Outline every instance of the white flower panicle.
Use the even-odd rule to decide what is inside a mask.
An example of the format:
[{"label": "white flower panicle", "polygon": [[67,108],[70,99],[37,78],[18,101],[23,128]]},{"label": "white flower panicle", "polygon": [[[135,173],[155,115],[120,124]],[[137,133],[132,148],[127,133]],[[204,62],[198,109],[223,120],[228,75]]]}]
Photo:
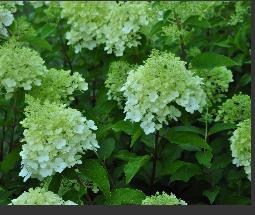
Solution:
[{"label": "white flower panicle", "polygon": [[188,204],[184,201],[180,199],[179,199],[172,193],[169,195],[163,191],[161,195],[159,192],[156,192],[156,194],[151,196],[147,196],[142,202],[142,205],[186,205]]},{"label": "white flower panicle", "polygon": [[23,192],[18,198],[12,200],[10,204],[8,205],[77,205],[77,204],[69,200],[68,201],[64,201],[61,197],[54,193],[43,188],[38,187],[36,188],[30,188],[27,193],[27,191]]},{"label": "white flower panicle", "polygon": [[149,15],[150,7],[150,3],[146,2],[119,2],[121,3],[103,1],[98,2],[93,1],[89,2],[61,2],[62,9],[62,17],[67,18],[68,23],[71,27],[70,31],[65,34],[69,45],[74,45],[76,53],[80,52],[82,48],[86,48],[92,50],[96,47],[102,44],[105,45],[104,49],[109,54],[113,53],[117,56],[123,56],[124,49],[139,46],[141,37],[139,33],[144,26],[148,26],[151,19]]},{"label": "white flower panicle", "polygon": [[13,41],[7,43],[0,47],[0,89],[5,89],[6,99],[11,98],[16,89],[22,88],[26,91],[30,91],[34,86],[40,86],[41,84],[42,77],[45,73],[47,69],[44,64],[44,61],[37,52],[31,49],[26,47],[22,47],[19,43]]},{"label": "white flower panicle", "polygon": [[140,126],[144,129],[145,134],[153,133],[155,130],[159,130],[162,126],[163,123],[167,123],[167,121],[172,119],[177,120],[177,118],[181,116],[181,112],[178,108],[178,106],[184,107],[187,112],[192,113],[197,110],[201,111],[203,106],[206,104],[206,96],[202,88],[202,79],[195,75],[190,71],[185,68],[185,62],[181,61],[179,57],[175,57],[173,53],[161,52],[154,50],[147,60],[135,70],[131,70],[128,75],[127,80],[121,90],[123,91],[126,101],[124,111],[126,114],[125,120],[129,120],[132,122],[141,122]]},{"label": "white flower panicle", "polygon": [[134,67],[134,66],[125,61],[119,60],[121,61],[115,61],[110,64],[108,72],[106,82],[105,80],[105,85],[108,90],[107,95],[109,100],[113,100],[117,101],[118,105],[121,107],[122,107],[122,103],[125,99],[122,91],[120,90],[126,81],[128,74],[129,71],[135,68]]},{"label": "white flower panicle", "polygon": [[77,72],[72,73],[71,75],[71,71],[59,70],[55,69],[51,69],[43,76],[41,86],[38,87],[33,89],[29,94],[33,96],[35,98],[39,98],[40,100],[59,101],[65,102],[69,100],[69,101],[75,99],[72,96],[73,92],[78,90],[81,91],[85,91],[88,89],[88,85],[85,81],[83,77]]},{"label": "white flower panicle", "polygon": [[25,182],[29,177],[38,179],[40,180],[57,172],[61,173],[65,168],[69,168],[82,163],[81,159],[81,155],[85,153],[86,150],[92,150],[96,151],[99,146],[96,139],[96,135],[92,131],[98,129],[92,120],[88,120],[78,111],[74,109],[68,108],[63,104],[55,103],[51,103],[47,100],[43,103],[38,100],[36,100],[30,96],[27,96],[28,105],[25,109],[25,118],[21,123],[25,129],[23,134],[24,136],[23,142],[26,142],[22,146],[22,151],[20,152],[22,169],[19,175],[23,177]]},{"label": "white flower panicle", "polygon": [[231,143],[230,148],[232,152],[233,162],[237,167],[242,166],[243,166],[249,180],[251,180],[251,121],[252,120],[248,119],[238,124],[238,128],[234,131],[232,136],[230,139]]}]

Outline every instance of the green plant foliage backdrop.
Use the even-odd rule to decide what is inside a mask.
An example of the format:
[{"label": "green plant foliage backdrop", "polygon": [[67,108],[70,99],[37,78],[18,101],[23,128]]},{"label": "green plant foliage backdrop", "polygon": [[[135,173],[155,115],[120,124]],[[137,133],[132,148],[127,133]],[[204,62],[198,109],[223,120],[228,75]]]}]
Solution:
[{"label": "green plant foliage backdrop", "polygon": [[251,46],[250,42],[251,22],[251,1],[206,1],[98,2],[16,1],[8,2],[0,1],[0,205],[31,205],[121,205],[126,204],[149,205],[199,205],[222,204],[251,204],[251,101],[250,97],[251,73]]}]

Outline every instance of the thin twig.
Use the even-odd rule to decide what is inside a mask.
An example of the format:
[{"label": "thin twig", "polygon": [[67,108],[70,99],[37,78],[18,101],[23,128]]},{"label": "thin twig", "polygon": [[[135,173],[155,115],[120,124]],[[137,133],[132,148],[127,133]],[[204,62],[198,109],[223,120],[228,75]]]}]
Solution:
[{"label": "thin twig", "polygon": [[3,153],[4,148],[5,134],[5,122],[7,118],[7,111],[5,109],[1,108],[1,109],[4,113],[3,123],[2,130],[2,140],[0,144],[0,161],[1,161],[3,160],[4,152]]},{"label": "thin twig", "polygon": [[155,179],[156,173],[156,169],[157,155],[158,157],[157,152],[158,148],[159,136],[159,131],[156,131],[155,135],[154,150],[153,155],[152,159],[153,157],[153,161],[151,180],[151,187],[153,184]]}]

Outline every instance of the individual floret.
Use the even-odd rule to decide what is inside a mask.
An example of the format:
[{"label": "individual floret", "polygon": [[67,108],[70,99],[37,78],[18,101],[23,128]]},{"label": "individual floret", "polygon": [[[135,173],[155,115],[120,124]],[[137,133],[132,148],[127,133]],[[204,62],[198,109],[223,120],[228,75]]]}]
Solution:
[{"label": "individual floret", "polygon": [[40,98],[38,99],[44,100],[55,101],[55,102],[59,101],[66,102],[74,99],[72,96],[74,92],[75,91],[79,90],[80,91],[85,91],[88,89],[88,85],[85,81],[84,79],[79,73],[75,72],[71,75],[71,71],[59,70],[55,69],[51,69],[43,76],[41,86],[38,87],[33,89],[30,94],[31,95],[35,98]]},{"label": "individual floret", "polygon": [[30,91],[33,87],[41,85],[42,77],[46,72],[46,68],[44,64],[44,61],[37,52],[31,49],[26,47],[22,47],[19,43],[12,41],[7,43],[0,47],[0,89],[4,90],[7,99],[12,97],[14,92],[18,89],[21,88],[26,91]]},{"label": "individual floret", "polygon": [[202,79],[195,75],[190,71],[185,68],[185,62],[181,61],[179,57],[175,57],[174,54],[165,52],[153,51],[147,60],[135,70],[131,70],[128,75],[127,80],[121,90],[123,91],[126,101],[124,111],[126,114],[125,120],[129,120],[132,122],[141,122],[140,126],[144,129],[145,134],[153,133],[155,130],[159,130],[162,126],[162,124],[167,122],[172,119],[177,120],[177,118],[181,116],[181,112],[178,106],[184,107],[187,112],[192,113],[197,110],[202,110],[202,108],[206,102],[206,96],[202,88]]},{"label": "individual floret", "polygon": [[233,162],[237,167],[242,166],[243,166],[249,180],[251,180],[251,121],[252,120],[248,119],[244,121],[240,123],[239,122],[238,128],[234,131],[232,136],[230,139],[231,143],[230,148],[232,152]]},{"label": "individual floret", "polygon": [[25,109],[25,118],[21,123],[25,129],[23,134],[24,136],[22,148],[20,155],[22,159],[21,163],[22,167],[21,171],[19,175],[23,177],[25,182],[29,178],[36,178],[40,180],[48,176],[54,175],[57,172],[61,173],[66,168],[70,168],[77,164],[82,164],[81,155],[85,153],[86,150],[91,150],[96,151],[99,146],[96,139],[96,135],[92,132],[97,129],[97,128],[92,120],[88,120],[78,111],[74,109],[68,108],[64,104],[54,103],[50,103],[49,101],[41,102],[27,95],[28,106]]},{"label": "individual floret", "polygon": [[169,195],[163,191],[161,195],[159,192],[156,192],[156,194],[151,196],[147,196],[142,202],[142,205],[186,205],[188,204],[184,201],[180,199],[179,199],[172,193]]},{"label": "individual floret", "polygon": [[10,204],[8,205],[77,205],[77,204],[69,200],[68,201],[64,201],[61,197],[54,193],[43,188],[38,187],[36,188],[30,188],[27,193],[27,191],[23,192],[18,198],[12,200]]}]

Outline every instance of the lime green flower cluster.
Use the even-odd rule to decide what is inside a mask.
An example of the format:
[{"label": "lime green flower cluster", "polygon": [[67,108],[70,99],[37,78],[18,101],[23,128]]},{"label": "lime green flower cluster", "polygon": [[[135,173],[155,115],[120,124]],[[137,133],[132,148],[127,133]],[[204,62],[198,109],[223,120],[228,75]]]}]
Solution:
[{"label": "lime green flower cluster", "polygon": [[214,8],[214,7],[219,4],[217,2],[199,1],[194,4],[194,2],[184,1],[167,1],[163,2],[164,1],[160,2],[158,6],[158,10],[167,11],[168,11],[168,17],[169,25],[163,27],[162,30],[163,35],[167,36],[167,37],[173,41],[178,40],[180,35],[184,35],[188,32],[183,28],[183,24],[189,17],[194,16],[198,16],[200,19],[211,15]]},{"label": "lime green flower cluster", "polygon": [[25,16],[21,16],[14,20],[14,24],[13,25],[14,27],[12,33],[12,38],[16,38],[14,39],[21,42],[23,42],[27,39],[25,38],[31,38],[36,37],[37,33],[35,29],[32,27],[31,23],[28,22],[26,17]]},{"label": "lime green flower cluster", "polygon": [[181,116],[181,112],[178,108],[178,105],[185,108],[187,112],[192,113],[197,110],[202,110],[202,108],[206,103],[206,95],[202,88],[203,80],[185,68],[185,62],[181,61],[179,57],[175,57],[173,53],[161,52],[154,50],[147,60],[140,66],[136,69],[129,72],[126,82],[121,89],[124,93],[126,100],[124,111],[126,114],[125,120],[129,120],[133,122],[141,122],[140,126],[144,129],[145,134],[153,133],[155,130],[159,130],[162,126],[163,123],[167,123],[167,121],[172,119],[177,120],[177,118]]},{"label": "lime green flower cluster", "polygon": [[7,43],[0,47],[0,89],[4,89],[6,94],[7,99],[11,98],[16,89],[21,88],[29,92],[34,86],[40,86],[42,81],[42,77],[46,72],[46,68],[44,64],[44,61],[37,52],[29,48],[20,46],[22,45],[12,41]]},{"label": "lime green flower cluster", "polygon": [[233,80],[233,76],[231,70],[228,70],[226,67],[222,66],[220,67],[216,67],[212,69],[208,69],[194,70],[195,73],[204,80],[204,89],[207,95],[207,106],[209,107],[214,104],[221,101],[225,96],[225,94],[228,90],[230,82],[234,81]]},{"label": "lime green flower cluster", "polygon": [[120,90],[126,81],[128,74],[128,72],[134,68],[134,66],[125,61],[120,61],[122,60],[118,61],[115,61],[110,64],[108,72],[106,82],[105,80],[105,85],[108,90],[107,94],[109,100],[113,100],[117,101],[118,105],[121,107],[122,107],[122,103],[124,100],[124,96],[122,92]]},{"label": "lime green flower cluster", "polygon": [[33,89],[29,94],[35,98],[39,98],[41,100],[48,100],[54,102],[60,101],[64,102],[73,100],[72,94],[77,90],[84,91],[88,90],[88,85],[79,73],[75,72],[71,75],[71,71],[60,70],[54,69],[49,69],[43,77],[41,86],[38,87]]},{"label": "lime green flower cluster", "polygon": [[247,175],[249,180],[251,180],[251,120],[247,119],[238,124],[238,128],[234,131],[232,136],[230,139],[231,143],[230,148],[232,152],[233,162],[237,167],[242,166],[244,167],[245,172]]},{"label": "lime green flower cluster", "polygon": [[172,193],[169,195],[163,191],[161,195],[159,192],[156,192],[156,194],[151,196],[147,196],[142,202],[142,205],[186,205],[188,204],[184,201],[180,199],[179,199]]},{"label": "lime green flower cluster", "polygon": [[220,121],[220,120],[226,123],[234,123],[232,124],[238,123],[251,117],[251,101],[250,96],[240,93],[235,95],[231,98],[226,100],[219,108],[215,121]]},{"label": "lime green flower cluster", "polygon": [[47,189],[36,187],[38,188],[30,188],[27,193],[27,191],[23,192],[18,198],[12,200],[10,204],[8,205],[77,205],[77,204],[69,200],[68,201],[64,201],[61,197],[54,193],[50,191],[45,190]]},{"label": "lime green flower cluster", "polygon": [[141,38],[139,34],[141,28],[148,25],[150,21],[149,11],[150,9],[150,3],[146,2],[122,2],[118,3],[114,2],[108,2],[104,1],[100,2],[91,1],[91,2],[61,2],[62,10],[62,17],[67,18],[68,22],[67,23],[71,26],[71,30],[66,35],[69,45],[74,45],[76,53],[80,52],[82,48],[93,49],[101,44],[105,45],[104,49],[109,54],[113,53],[117,56],[122,56],[125,49],[138,46]]},{"label": "lime green flower cluster", "polygon": [[230,25],[234,25],[238,24],[243,23],[250,13],[251,8],[249,2],[248,3],[244,1],[239,1],[235,2],[235,12],[232,14],[228,23]]},{"label": "lime green flower cluster", "polygon": [[82,164],[81,155],[87,150],[91,150],[95,151],[99,147],[96,139],[96,135],[91,131],[98,129],[97,128],[92,120],[88,120],[78,111],[74,109],[68,108],[64,104],[56,103],[51,103],[47,100],[43,102],[30,96],[26,97],[28,105],[25,109],[25,118],[21,123],[25,129],[23,134],[24,136],[22,148],[20,155],[22,159],[22,169],[19,175],[23,177],[25,182],[30,177],[39,179],[40,180],[57,172],[61,173],[65,168],[69,168],[77,164]]}]

